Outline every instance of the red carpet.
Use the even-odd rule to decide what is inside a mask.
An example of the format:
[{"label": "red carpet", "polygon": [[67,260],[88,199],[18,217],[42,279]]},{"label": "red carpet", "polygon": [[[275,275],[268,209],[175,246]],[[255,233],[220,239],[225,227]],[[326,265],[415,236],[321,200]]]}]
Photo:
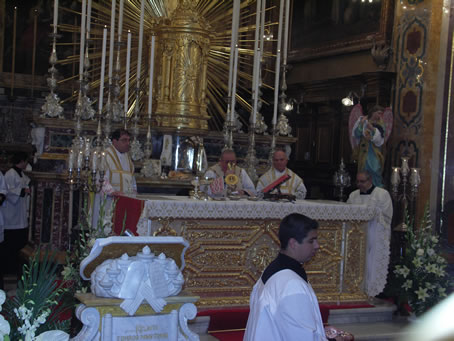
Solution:
[{"label": "red carpet", "polygon": [[[200,311],[197,316],[210,316],[210,321],[208,331],[211,335],[222,341],[242,341],[249,313],[249,308],[230,308],[226,309],[215,309]],[[339,309],[367,308],[373,306],[367,303],[350,303],[338,305],[334,304],[329,305],[325,304],[320,305],[320,309],[322,317],[323,323],[326,324],[328,320],[330,310]]]}]

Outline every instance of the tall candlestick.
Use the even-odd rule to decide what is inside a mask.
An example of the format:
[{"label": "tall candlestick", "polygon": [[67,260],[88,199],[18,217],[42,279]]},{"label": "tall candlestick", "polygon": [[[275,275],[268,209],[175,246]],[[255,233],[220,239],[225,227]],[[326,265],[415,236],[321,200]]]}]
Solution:
[{"label": "tall candlestick", "polygon": [[106,53],[107,37],[107,26],[104,26],[103,33],[102,51],[101,68],[100,82],[99,97],[99,101],[98,106],[99,114],[101,115],[103,104],[103,94],[104,88],[105,68]]},{"label": "tall candlestick", "polygon": [[[140,15],[139,34],[138,57],[137,64],[137,88],[141,87],[140,86],[140,77],[141,71],[142,53],[143,39],[144,21],[144,0],[141,0],[141,11]],[[138,105],[138,103],[135,104]]]},{"label": "tall candlestick", "polygon": [[118,30],[118,42],[121,42],[122,29],[123,23],[123,16],[124,0],[120,0],[119,13]]},{"label": "tall candlestick", "polygon": [[127,39],[127,52],[126,65],[125,86],[124,111],[125,109],[125,123],[128,110],[129,89],[129,85],[130,67],[131,47],[131,32],[132,31],[128,30]]},{"label": "tall candlestick", "polygon": [[273,118],[272,120],[273,128],[275,127],[277,120],[278,103],[279,93],[279,89],[280,67],[281,46],[282,34],[282,30],[284,3],[285,0],[280,0],[279,17],[278,36],[277,47],[276,60],[275,69],[275,73],[274,96]]},{"label": "tall candlestick", "polygon": [[55,34],[57,33],[58,17],[58,5],[59,1],[58,0],[54,0],[54,7],[53,24],[53,33]]},{"label": "tall candlestick", "polygon": [[152,90],[153,86],[154,66],[154,62],[155,42],[155,37],[156,36],[152,35],[150,51],[150,55],[149,84],[149,90],[148,111],[148,115],[149,119],[151,119],[152,109]]},{"label": "tall candlestick", "polygon": [[259,48],[259,44],[260,38],[259,36],[260,32],[260,20],[261,4],[262,0],[257,0],[256,9],[255,33],[254,46],[254,54],[253,67],[252,84],[253,98],[257,97],[256,96],[255,92],[256,84],[255,85],[256,79],[257,65],[259,61],[260,57],[258,52]]},{"label": "tall candlestick", "polygon": [[86,18],[86,0],[83,0],[82,3],[81,25],[80,46],[80,51],[79,72],[79,79],[81,80],[83,79],[84,61],[84,56],[85,38]]},{"label": "tall candlestick", "polygon": [[289,20],[289,9],[290,3],[289,5],[289,0],[286,0],[285,5],[285,17],[284,32],[284,36],[283,55],[283,62],[285,66],[287,63],[288,42]]},{"label": "tall candlestick", "polygon": [[238,45],[235,46],[234,61],[234,65],[232,81],[232,87],[231,108],[231,123],[233,127],[235,120],[235,113],[236,93],[237,74],[238,64]]},{"label": "tall candlestick", "polygon": [[111,17],[110,35],[109,56],[109,68],[108,72],[109,84],[111,84],[113,69],[113,62],[115,34],[115,18],[116,4],[116,0],[112,0]]}]

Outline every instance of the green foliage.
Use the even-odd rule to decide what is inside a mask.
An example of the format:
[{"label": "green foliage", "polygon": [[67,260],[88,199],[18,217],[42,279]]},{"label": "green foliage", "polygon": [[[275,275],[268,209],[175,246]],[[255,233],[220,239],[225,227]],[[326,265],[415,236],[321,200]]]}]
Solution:
[{"label": "green foliage", "polygon": [[447,289],[451,286],[451,281],[446,271],[447,261],[439,255],[440,252],[439,239],[433,231],[428,206],[426,206],[423,218],[419,229],[415,229],[413,224],[406,215],[406,222],[409,227],[406,233],[406,246],[404,254],[393,270],[393,286],[397,292],[396,293],[401,300],[408,302],[413,311],[416,315],[420,315],[436,304],[442,299],[447,296]]},{"label": "green foliage", "polygon": [[80,275],[80,264],[89,254],[92,247],[96,239],[101,238],[106,238],[112,234],[111,224],[111,220],[109,216],[110,212],[114,212],[115,206],[115,202],[112,203],[111,207],[108,199],[104,196],[100,201],[99,211],[99,215],[95,226],[92,225],[93,216],[92,212],[88,209],[87,201],[84,202],[83,213],[80,222],[80,232],[72,248],[67,252],[66,259],[66,264],[62,273],[64,280],[67,282],[72,294],[76,292],[85,292],[89,291],[89,282],[82,279]]},{"label": "green foliage", "polygon": [[55,254],[51,254],[46,250],[40,260],[41,249],[38,249],[30,260],[28,265],[24,265],[23,270],[23,274],[18,284],[16,295],[11,299],[6,301],[4,307],[5,316],[11,326],[10,339],[15,340],[25,339],[25,335],[31,336],[38,335],[45,331],[57,329],[67,332],[69,329],[69,321],[59,322],[58,319],[60,313],[69,307],[59,304],[60,300],[66,289],[57,284],[57,263],[55,258]]}]

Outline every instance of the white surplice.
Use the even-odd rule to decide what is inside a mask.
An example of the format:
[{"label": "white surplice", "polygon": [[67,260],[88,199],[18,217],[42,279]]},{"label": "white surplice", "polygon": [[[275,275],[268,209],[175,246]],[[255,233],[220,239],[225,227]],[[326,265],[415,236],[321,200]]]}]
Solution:
[{"label": "white surplice", "polygon": [[14,168],[7,171],[4,178],[7,188],[6,200],[1,207],[4,221],[4,229],[22,229],[28,227],[28,219],[29,197],[28,195],[20,196],[22,189],[28,188],[30,182],[30,178],[22,172],[22,176],[21,177]]},{"label": "white surplice", "polygon": [[312,287],[297,274],[293,271],[289,269],[284,269],[276,273],[269,278],[265,285],[260,278],[253,288],[250,300],[250,313],[243,341],[323,341],[327,340],[320,312],[318,301]]},{"label": "white surplice", "polygon": [[391,223],[393,212],[393,206],[391,198],[389,194],[386,190],[379,187],[375,187],[371,194],[360,194],[359,190],[353,191],[346,202],[353,204],[364,204],[369,206],[378,208],[378,213],[374,220],[368,222],[367,241],[366,270],[365,292],[372,298],[382,292],[386,284],[387,279],[390,251],[391,227]]}]

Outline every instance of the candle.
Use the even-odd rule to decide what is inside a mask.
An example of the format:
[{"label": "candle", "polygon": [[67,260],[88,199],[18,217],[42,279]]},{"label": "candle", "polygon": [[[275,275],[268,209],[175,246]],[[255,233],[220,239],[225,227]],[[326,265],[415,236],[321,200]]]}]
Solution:
[{"label": "candle", "polygon": [[140,78],[141,70],[142,52],[143,40],[144,20],[144,0],[141,0],[141,11],[140,15],[139,34],[138,57],[137,64],[137,87],[139,90],[140,86]]},{"label": "candle", "polygon": [[126,117],[128,110],[129,89],[129,85],[130,67],[131,47],[131,34],[130,30],[128,30],[127,41],[127,52],[126,65],[125,86],[124,111],[125,109],[125,123],[126,121]]},{"label": "candle", "polygon": [[15,64],[16,44],[16,33],[17,25],[17,7],[14,7],[13,26],[13,45],[12,50],[13,50],[12,54],[12,58],[11,77],[11,95],[12,97],[14,93],[15,75]]},{"label": "candle", "polygon": [[252,79],[252,86],[253,98],[257,97],[256,96],[255,92],[256,86],[256,80],[257,64],[259,61],[259,43],[260,39],[259,35],[260,33],[260,22],[261,4],[261,0],[257,0],[256,9],[255,33],[254,46],[253,72]]},{"label": "candle", "polygon": [[235,113],[236,93],[237,74],[238,62],[238,47],[236,44],[235,48],[234,59],[234,65],[232,81],[232,86],[231,107],[231,121],[233,127],[235,120]]},{"label": "candle", "polygon": [[104,172],[106,168],[106,153],[107,152],[103,151],[101,153],[101,160],[99,170],[102,172]]},{"label": "candle", "polygon": [[113,54],[115,35],[115,18],[116,4],[116,0],[112,0],[111,17],[110,37],[109,54],[109,68],[108,72],[109,84],[111,84],[113,69]]},{"label": "candle", "polygon": [[118,29],[118,42],[121,42],[121,38],[123,22],[123,16],[124,0],[120,0],[119,14]]},{"label": "candle", "polygon": [[149,120],[151,119],[152,109],[152,94],[153,82],[154,66],[154,62],[155,42],[155,37],[153,34],[151,39],[150,56],[150,60],[149,81],[149,91],[148,110],[148,114]]},{"label": "candle", "polygon": [[400,168],[398,167],[392,167],[391,182],[391,184],[395,186],[399,184],[400,182],[400,174],[399,176]]},{"label": "candle", "polygon": [[[232,91],[233,66],[234,64],[234,53],[238,38],[239,17],[240,15],[240,0],[234,0],[233,6],[232,21],[231,40],[230,49],[229,68],[228,91],[228,97],[231,97]],[[231,119],[232,118],[226,118]]]},{"label": "candle", "polygon": [[83,0],[82,3],[81,25],[80,46],[80,50],[79,71],[79,79],[81,80],[83,79],[84,59],[84,55],[85,35],[86,15],[86,0]]},{"label": "candle", "polygon": [[54,7],[53,24],[53,33],[55,34],[57,33],[58,17],[58,0],[54,0]]},{"label": "candle", "polygon": [[92,171],[96,171],[97,169],[98,158],[98,154],[96,150],[94,152],[93,150],[92,157]]},{"label": "candle", "polygon": [[101,68],[100,84],[99,95],[99,102],[98,106],[99,114],[101,115],[103,104],[103,94],[104,88],[105,68],[106,51],[107,37],[107,26],[104,26],[103,33],[102,51]]},{"label": "candle", "polygon": [[286,0],[285,5],[285,15],[284,32],[284,36],[283,55],[283,62],[285,66],[287,63],[288,41],[289,21],[289,0]]},{"label": "candle", "polygon": [[90,32],[91,28],[91,14],[92,4],[92,0],[88,0],[87,15],[87,25],[86,23],[87,29],[87,36],[89,37]]},{"label": "candle", "polygon": [[86,138],[85,140],[84,147],[84,153],[85,157],[90,157],[91,152],[90,147],[91,147],[90,144],[90,138]]},{"label": "candle", "polygon": [[82,169],[83,153],[81,149],[78,153],[77,160],[77,169]]},{"label": "candle", "polygon": [[284,6],[284,0],[280,0],[279,17],[278,35],[277,48],[276,56],[275,73],[274,96],[273,119],[272,118],[273,130],[276,126],[277,118],[278,101],[279,93],[279,88],[280,66],[281,45],[282,33],[283,12]]},{"label": "candle", "polygon": [[72,148],[69,153],[68,165],[68,169],[71,171],[73,169],[74,161],[74,151]]},{"label": "candle", "polygon": [[410,171],[408,163],[409,159],[408,157],[402,157],[401,159],[402,163],[401,168],[402,174],[404,177],[408,175],[409,171]]},{"label": "candle", "polygon": [[419,172],[419,168],[411,168],[410,173],[410,184],[415,187],[418,187],[421,181]]}]

